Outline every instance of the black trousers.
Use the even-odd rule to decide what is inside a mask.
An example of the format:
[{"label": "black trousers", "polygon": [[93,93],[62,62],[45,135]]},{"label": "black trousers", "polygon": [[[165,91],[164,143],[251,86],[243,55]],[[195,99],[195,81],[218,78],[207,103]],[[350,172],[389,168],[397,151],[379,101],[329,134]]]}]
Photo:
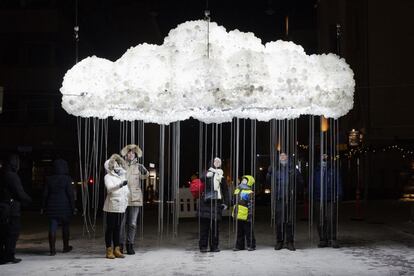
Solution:
[{"label": "black trousers", "polygon": [[9,260],[13,260],[15,256],[16,244],[20,234],[21,226],[20,217],[11,217],[8,223],[0,226],[0,261]]},{"label": "black trousers", "polygon": [[238,220],[237,221],[237,235],[236,248],[241,249],[241,250],[245,248],[245,242],[246,240],[247,247],[256,248],[256,242],[253,229],[252,227],[252,223],[248,221]]},{"label": "black trousers", "polygon": [[105,240],[106,246],[107,248],[112,246],[112,243],[114,247],[121,245],[120,244],[120,232],[121,224],[123,217],[124,213],[118,213],[106,212],[106,221]]},{"label": "black trousers", "polygon": [[293,242],[294,240],[293,215],[292,217],[293,211],[291,207],[290,204],[286,204],[289,202],[284,202],[283,200],[279,199],[277,200],[276,201],[276,241],[279,242]]},{"label": "black trousers", "polygon": [[218,248],[219,244],[219,227],[220,222],[217,220],[212,219],[208,218],[200,218],[200,233],[199,248],[202,249],[207,249],[209,244],[210,246],[210,250],[213,250]]},{"label": "black trousers", "polygon": [[316,202],[314,207],[314,211],[317,219],[318,231],[320,241],[329,241],[337,239],[337,224],[338,220],[337,209],[337,203],[333,202],[324,202],[322,206],[322,213],[321,208],[320,202]]},{"label": "black trousers", "polygon": [[50,217],[49,220],[49,236],[56,236],[56,231],[60,224],[62,227],[62,237],[64,248],[65,248],[69,247],[70,229],[70,219],[67,215],[62,217]]}]

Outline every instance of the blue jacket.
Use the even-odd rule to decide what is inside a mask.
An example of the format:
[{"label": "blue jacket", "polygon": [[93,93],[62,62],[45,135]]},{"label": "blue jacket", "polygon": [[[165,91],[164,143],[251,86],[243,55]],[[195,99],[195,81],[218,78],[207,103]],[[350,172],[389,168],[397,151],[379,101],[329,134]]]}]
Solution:
[{"label": "blue jacket", "polygon": [[[314,175],[314,200],[320,201],[322,195],[323,199],[329,202],[335,199],[334,191],[337,190],[338,199],[342,199],[342,183],[341,176],[338,171],[334,176],[334,172],[330,166],[323,167],[322,173],[324,178],[323,189],[321,189],[321,166],[319,165],[315,168]],[[334,189],[335,181],[335,176],[338,180],[336,189]],[[321,194],[321,190],[323,190],[323,194]]]}]

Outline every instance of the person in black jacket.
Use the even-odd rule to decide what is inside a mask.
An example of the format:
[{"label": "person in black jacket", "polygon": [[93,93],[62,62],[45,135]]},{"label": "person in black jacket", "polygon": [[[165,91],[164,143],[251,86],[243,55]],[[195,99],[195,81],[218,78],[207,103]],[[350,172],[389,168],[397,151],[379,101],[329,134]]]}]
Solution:
[{"label": "person in black jacket", "polygon": [[296,249],[294,245],[294,220],[295,214],[294,214],[296,203],[296,188],[303,186],[303,179],[301,173],[295,166],[293,160],[289,160],[288,154],[282,152],[279,156],[279,164],[275,164],[275,168],[269,167],[267,178],[270,183],[272,175],[274,171],[275,188],[274,196],[275,204],[276,240],[275,250],[280,250],[285,246],[288,250],[295,251]]},{"label": "person in black jacket", "polygon": [[222,211],[227,208],[229,200],[228,189],[226,180],[221,169],[221,159],[217,157],[211,162],[213,163],[201,180],[205,183],[205,190],[200,199],[199,211],[200,223],[200,235],[199,246],[200,252],[207,252],[208,244],[209,243],[211,252],[219,252],[219,226],[222,216]]},{"label": "person in black jacket", "polygon": [[52,256],[56,254],[55,241],[56,243],[56,233],[58,225],[62,224],[63,254],[72,250],[72,246],[69,245],[70,223],[70,218],[75,209],[73,192],[72,187],[72,180],[69,174],[68,165],[66,161],[61,159],[56,159],[53,164],[54,170],[54,174],[48,177],[47,177],[44,190],[43,203],[43,208],[49,219],[49,239],[50,255]]},{"label": "person in black jacket", "polygon": [[31,202],[31,198],[26,194],[22,186],[20,178],[17,173],[20,164],[18,156],[13,154],[9,158],[7,163],[2,169],[0,176],[0,202],[9,206],[7,216],[7,222],[3,225],[1,225],[0,236],[0,264],[13,263],[18,263],[22,260],[15,257],[15,251],[16,245],[20,232],[21,225],[20,221],[21,213],[21,204],[26,204]]}]

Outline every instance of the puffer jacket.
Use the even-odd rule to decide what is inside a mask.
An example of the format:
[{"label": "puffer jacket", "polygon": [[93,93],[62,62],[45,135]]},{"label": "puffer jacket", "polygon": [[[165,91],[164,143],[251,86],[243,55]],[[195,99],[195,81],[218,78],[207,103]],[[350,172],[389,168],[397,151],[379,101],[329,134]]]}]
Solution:
[{"label": "puffer jacket", "polygon": [[252,221],[254,205],[254,200],[255,198],[253,190],[252,192],[252,187],[254,183],[254,179],[251,175],[247,175],[242,177],[247,179],[248,183],[244,184],[240,183],[234,192],[233,205],[234,203],[233,209],[232,216],[239,220],[247,221],[251,222]]},{"label": "puffer jacket", "polygon": [[129,194],[128,199],[128,206],[143,206],[143,195],[140,180],[148,178],[149,173],[147,169],[143,165],[138,163],[137,159],[135,159],[129,163],[127,161],[127,172],[126,177],[128,181]]},{"label": "puffer jacket", "polygon": [[44,191],[43,202],[43,209],[45,209],[45,214],[49,217],[67,217],[72,215],[75,207],[74,204],[74,196],[72,188],[72,180],[69,174],[68,165],[66,161],[62,159],[56,159],[53,164],[54,170],[54,174],[48,177],[47,177]]},{"label": "puffer jacket", "polygon": [[118,154],[113,154],[110,159],[105,162],[105,168],[107,172],[104,178],[105,187],[107,191],[107,195],[105,200],[103,209],[105,212],[120,213],[124,213],[128,205],[129,190],[127,186],[120,186],[126,179],[125,175],[118,175],[114,170],[114,164],[115,162],[119,164],[125,168],[125,164],[122,158]]}]

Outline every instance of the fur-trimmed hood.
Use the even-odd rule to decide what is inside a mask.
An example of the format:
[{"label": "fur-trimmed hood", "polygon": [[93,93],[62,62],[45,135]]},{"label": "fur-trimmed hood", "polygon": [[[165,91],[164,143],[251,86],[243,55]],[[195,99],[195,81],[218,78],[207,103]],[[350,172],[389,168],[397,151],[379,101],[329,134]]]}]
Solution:
[{"label": "fur-trimmed hood", "polygon": [[108,173],[113,172],[114,172],[115,164],[116,163],[118,163],[122,168],[126,169],[126,164],[124,160],[120,155],[116,154],[112,154],[110,158],[107,160],[106,160],[104,165],[105,169]]},{"label": "fur-trimmed hood", "polygon": [[125,157],[129,151],[131,151],[135,152],[137,158],[143,157],[142,156],[142,151],[138,145],[132,144],[130,144],[126,146],[121,150],[121,153],[122,157]]}]

